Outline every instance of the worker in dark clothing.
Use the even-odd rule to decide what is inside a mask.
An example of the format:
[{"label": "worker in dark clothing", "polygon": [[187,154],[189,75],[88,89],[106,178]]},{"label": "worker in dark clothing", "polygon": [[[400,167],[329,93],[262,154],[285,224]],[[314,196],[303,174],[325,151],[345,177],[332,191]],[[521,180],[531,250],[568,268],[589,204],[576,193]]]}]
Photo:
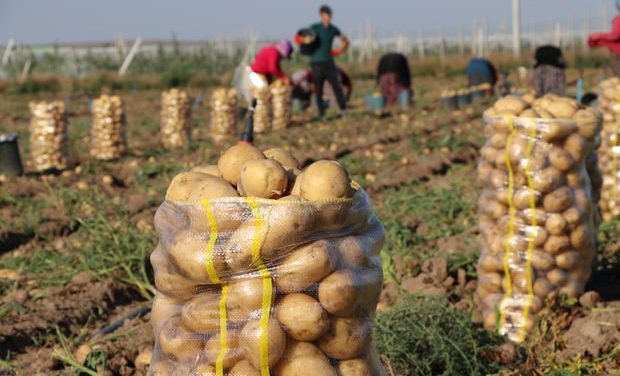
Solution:
[{"label": "worker in dark clothing", "polygon": [[[309,104],[311,95],[315,90],[313,86],[314,81],[311,68],[295,71],[291,77],[291,82],[293,86],[292,95],[293,100],[297,100],[300,104],[300,108],[305,109]],[[346,103],[348,102],[352,95],[353,85],[351,79],[344,69],[337,67],[339,80],[344,90]],[[328,99],[333,96],[333,91],[329,82],[324,82],[323,98]]]},{"label": "worker in dark clothing", "polygon": [[[323,98],[323,85],[326,80],[330,83],[337,101],[339,107],[342,113],[346,108],[346,103],[338,75],[338,70],[335,64],[334,58],[346,51],[349,45],[349,41],[347,37],[341,33],[339,29],[331,23],[332,17],[332,11],[329,6],[323,5],[319,11],[321,22],[313,24],[310,28],[317,40],[316,47],[310,56],[310,60],[312,69],[314,84],[317,99]],[[332,51],[333,42],[337,37],[342,44],[341,48]],[[325,110],[324,106],[319,106],[319,114],[320,118],[324,118],[325,114]],[[299,44],[303,43],[303,37],[298,34],[295,41]],[[322,103],[320,99],[316,103]]]},{"label": "worker in dark clothing", "polygon": [[562,52],[558,47],[548,45],[537,48],[535,55],[535,63],[531,79],[536,92],[536,96],[539,97],[549,93],[553,93],[562,96],[566,94],[566,77],[565,73],[566,63]]},{"label": "worker in dark clothing", "polygon": [[478,86],[484,84],[489,84],[493,88],[497,84],[498,80],[498,74],[496,69],[492,63],[489,60],[481,58],[474,58],[470,60],[466,69],[466,73],[468,81],[470,87]]},{"label": "worker in dark clothing", "polygon": [[401,92],[412,92],[411,85],[411,76],[407,58],[403,54],[397,53],[387,53],[381,57],[377,69],[377,80],[382,94],[386,101],[386,106],[394,106],[398,104],[398,99]]}]

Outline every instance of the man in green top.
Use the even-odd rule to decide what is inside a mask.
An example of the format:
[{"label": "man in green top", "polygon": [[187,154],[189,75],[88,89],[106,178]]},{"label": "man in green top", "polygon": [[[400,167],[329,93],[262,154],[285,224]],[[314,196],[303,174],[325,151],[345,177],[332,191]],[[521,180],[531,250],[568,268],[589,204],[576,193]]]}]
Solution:
[{"label": "man in green top", "polygon": [[[339,71],[334,62],[334,58],[346,51],[349,45],[349,41],[347,37],[341,33],[339,29],[331,23],[332,17],[332,10],[328,5],[322,5],[319,11],[321,22],[313,24],[310,28],[313,31],[318,42],[316,48],[311,55],[310,59],[318,109],[320,118],[323,119],[325,114],[325,108],[323,105],[323,87],[326,80],[329,82],[332,88],[341,112],[345,110],[346,104],[339,78]],[[340,39],[341,45],[340,49],[332,50],[333,41],[336,37]]]}]

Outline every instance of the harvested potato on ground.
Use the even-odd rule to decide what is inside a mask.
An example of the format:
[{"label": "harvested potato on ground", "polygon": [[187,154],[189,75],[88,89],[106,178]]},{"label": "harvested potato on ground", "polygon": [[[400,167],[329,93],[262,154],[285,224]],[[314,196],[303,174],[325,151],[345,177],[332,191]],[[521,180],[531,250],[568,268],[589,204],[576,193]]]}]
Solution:
[{"label": "harvested potato on ground", "polygon": [[229,372],[229,376],[261,376],[261,374],[248,360],[242,360],[236,364]]},{"label": "harvested potato on ground", "polygon": [[321,337],[329,328],[329,318],[327,313],[318,301],[305,294],[298,293],[294,294],[285,295],[276,306],[276,311],[275,316],[278,320],[288,335],[295,340],[304,341],[314,341]]},{"label": "harvested potato on ground", "polygon": [[337,369],[339,376],[373,376],[371,369],[367,361],[363,359],[352,359],[340,362]]},{"label": "harvested potato on ground", "polygon": [[280,361],[276,366],[274,370],[275,376],[314,376],[318,375],[325,376],[337,376],[336,372],[325,355],[313,344],[305,342],[296,342],[291,341],[288,345],[285,353]]},{"label": "harvested potato on ground", "polygon": [[299,169],[300,167],[299,161],[290,153],[280,148],[272,148],[264,151],[263,153],[266,158],[274,160],[280,163],[287,171],[290,170]]},{"label": "harvested potato on ground", "polygon": [[333,161],[322,160],[314,163],[304,170],[300,188],[300,194],[302,198],[312,201],[317,200],[324,200],[344,198],[350,197],[351,193],[351,182],[348,173],[340,163]]},{"label": "harvested potato on ground", "polygon": [[[260,320],[250,320],[243,328],[240,335],[239,342],[245,358],[256,368],[260,370],[260,341],[263,331]],[[275,319],[270,319],[267,326],[267,334],[269,341],[268,346],[268,363],[269,367],[274,366],[282,356],[286,349],[286,334]]]},{"label": "harvested potato on ground", "polygon": [[176,359],[182,362],[194,360],[202,351],[204,346],[204,339],[202,335],[193,332],[184,327],[178,317],[174,317],[165,321],[159,331],[159,344],[160,348],[163,353]]},{"label": "harvested potato on ground", "polygon": [[238,182],[243,164],[248,160],[257,159],[264,159],[265,157],[260,150],[250,145],[241,144],[243,145],[236,145],[226,150],[220,157],[218,161],[218,167],[220,170],[224,179],[233,185],[236,186]]},{"label": "harvested potato on ground", "polygon": [[285,258],[276,266],[275,275],[275,283],[278,289],[285,293],[299,292],[320,281],[331,273],[335,268],[337,261],[334,247],[334,243],[328,240],[318,240],[295,250]]},{"label": "harvested potato on ground", "polygon": [[340,360],[347,360],[356,358],[362,355],[366,351],[371,338],[371,324],[369,320],[358,318],[343,318],[333,317],[331,320],[330,329],[318,342],[319,348],[330,358]]},{"label": "harvested potato on ground", "polygon": [[197,172],[217,177],[221,178],[222,176],[221,172],[218,166],[216,165],[200,165],[200,166],[193,167],[191,171],[193,172]]},{"label": "harvested potato on ground", "polygon": [[246,161],[242,166],[237,189],[242,196],[257,197],[271,199],[278,199],[283,195],[288,185],[288,175],[286,171],[277,161],[269,159],[257,159]]},{"label": "harvested potato on ground", "polygon": [[[223,358],[222,364],[224,369],[229,369],[231,368],[242,359],[242,352],[239,346],[239,332],[235,330],[228,330],[226,338],[226,352]],[[209,365],[215,365],[221,350],[220,335],[219,333],[212,336],[206,343],[204,353]]]}]

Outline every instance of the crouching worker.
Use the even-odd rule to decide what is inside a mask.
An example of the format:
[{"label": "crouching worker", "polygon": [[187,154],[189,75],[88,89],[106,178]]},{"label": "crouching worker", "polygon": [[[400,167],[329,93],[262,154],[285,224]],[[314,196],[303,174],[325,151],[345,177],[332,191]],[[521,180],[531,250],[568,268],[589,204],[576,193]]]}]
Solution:
[{"label": "crouching worker", "polygon": [[409,66],[407,58],[403,54],[397,53],[387,53],[381,57],[377,69],[377,82],[379,85],[381,93],[385,99],[387,107],[393,107],[399,104],[399,98],[404,95],[408,96],[407,102],[410,102],[412,97],[411,78]]},{"label": "crouching worker", "polygon": [[278,78],[287,84],[290,84],[290,80],[281,67],[281,63],[282,59],[290,59],[293,51],[293,46],[288,40],[284,40],[277,44],[269,45],[259,51],[251,65],[245,68],[240,86],[241,93],[248,103],[251,103],[253,95],[252,92],[255,89],[260,89],[265,88],[272,82]]}]

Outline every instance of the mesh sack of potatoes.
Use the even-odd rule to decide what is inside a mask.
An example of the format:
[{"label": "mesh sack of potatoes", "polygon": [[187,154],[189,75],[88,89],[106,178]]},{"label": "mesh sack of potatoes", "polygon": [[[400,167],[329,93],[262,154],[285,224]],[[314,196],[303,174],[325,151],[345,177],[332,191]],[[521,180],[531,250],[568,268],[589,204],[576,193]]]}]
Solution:
[{"label": "mesh sack of potatoes", "polygon": [[478,173],[483,189],[479,201],[479,226],[482,236],[482,251],[478,266],[479,280],[476,293],[476,300],[483,313],[484,326],[489,329],[497,329],[514,341],[522,342],[534,324],[536,314],[542,310],[546,299],[559,295],[576,297],[581,294],[590,275],[592,263],[595,254],[597,211],[592,196],[592,184],[585,162],[596,146],[600,127],[600,115],[597,110],[580,108],[575,101],[554,96],[548,96],[535,100],[531,104],[517,97],[507,96],[485,112],[487,142],[481,150]]},{"label": "mesh sack of potatoes", "polygon": [[253,97],[256,101],[256,106],[254,112],[254,131],[258,133],[264,133],[272,128],[272,121],[273,115],[271,99],[271,93],[268,86],[266,85],[260,88],[256,87],[252,88]]},{"label": "mesh sack of potatoes", "polygon": [[346,170],[337,162],[319,161],[299,172],[297,160],[282,149],[259,150],[246,144],[229,148],[221,157],[217,165],[201,166],[175,176],[168,189],[166,199],[156,212],[155,223],[160,242],[151,257],[158,294],[154,302],[151,318],[156,342],[149,375],[167,375],[176,372],[186,375],[296,375],[385,375],[372,341],[372,320],[381,290],[383,277],[379,254],[383,244],[384,229],[371,210],[368,196],[358,185],[350,181]]},{"label": "mesh sack of potatoes", "polygon": [[46,102],[43,101],[39,102],[30,102],[29,106],[31,114],[30,129],[30,144],[31,162],[32,168],[36,171],[41,172],[52,169],[56,169],[61,170],[67,168],[68,162],[67,127],[67,122],[64,103],[60,101]]},{"label": "mesh sack of potatoes", "polygon": [[601,198],[599,205],[603,221],[608,221],[612,220],[620,215],[620,106],[620,81],[617,77],[605,81],[601,83],[599,101],[604,120],[601,136],[601,143],[598,150],[599,160],[599,165],[603,178]]},{"label": "mesh sack of potatoes", "polygon": [[211,135],[214,139],[219,140],[227,136],[234,135],[236,131],[237,117],[238,98],[237,90],[233,89],[219,88],[213,91],[211,99]]},{"label": "mesh sack of potatoes", "polygon": [[118,96],[103,95],[92,102],[92,106],[93,122],[91,130],[91,143],[90,154],[95,158],[101,160],[109,160],[116,159],[122,156],[126,149],[125,129],[125,115],[122,99]]},{"label": "mesh sack of potatoes", "polygon": [[163,146],[167,149],[172,149],[185,148],[189,146],[191,135],[191,115],[190,98],[187,92],[179,89],[172,89],[162,92],[161,125],[161,139]]},{"label": "mesh sack of potatoes", "polygon": [[291,98],[292,90],[290,86],[281,80],[277,80],[269,86],[272,99],[273,122],[272,123],[273,129],[278,130],[282,130],[288,128],[290,124],[292,115]]}]

